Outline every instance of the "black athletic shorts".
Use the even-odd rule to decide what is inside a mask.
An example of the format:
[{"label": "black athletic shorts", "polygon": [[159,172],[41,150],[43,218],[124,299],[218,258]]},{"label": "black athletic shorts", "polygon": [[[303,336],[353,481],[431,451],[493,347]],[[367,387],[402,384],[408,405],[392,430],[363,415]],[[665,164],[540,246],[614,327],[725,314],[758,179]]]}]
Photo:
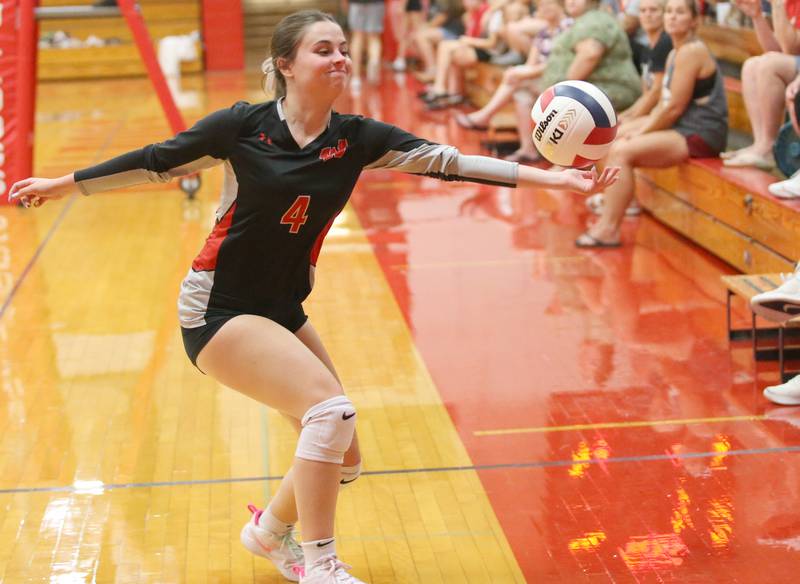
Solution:
[{"label": "black athletic shorts", "polygon": [[[197,357],[204,347],[226,322],[237,316],[245,313],[238,311],[212,309],[207,312],[205,316],[206,325],[194,328],[187,328],[181,327],[184,346],[187,354],[193,365],[197,367]],[[266,317],[294,333],[304,325],[308,318],[300,303],[293,303],[278,309],[273,309],[268,314],[260,315]]]},{"label": "black athletic shorts", "polygon": [[489,62],[492,56],[489,52],[485,50],[480,48],[475,49],[477,60],[480,62]]},{"label": "black athletic shorts", "polygon": [[407,0],[405,7],[405,12],[422,12],[422,5],[421,0]]}]

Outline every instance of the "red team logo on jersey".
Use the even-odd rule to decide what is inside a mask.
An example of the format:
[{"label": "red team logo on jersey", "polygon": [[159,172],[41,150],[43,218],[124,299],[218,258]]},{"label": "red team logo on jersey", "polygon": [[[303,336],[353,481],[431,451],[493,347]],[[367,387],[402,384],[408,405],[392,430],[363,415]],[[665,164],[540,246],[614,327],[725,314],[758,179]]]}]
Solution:
[{"label": "red team logo on jersey", "polygon": [[336,147],[327,147],[322,149],[320,153],[320,160],[327,161],[333,158],[342,158],[346,151],[348,144],[346,139],[339,139]]}]

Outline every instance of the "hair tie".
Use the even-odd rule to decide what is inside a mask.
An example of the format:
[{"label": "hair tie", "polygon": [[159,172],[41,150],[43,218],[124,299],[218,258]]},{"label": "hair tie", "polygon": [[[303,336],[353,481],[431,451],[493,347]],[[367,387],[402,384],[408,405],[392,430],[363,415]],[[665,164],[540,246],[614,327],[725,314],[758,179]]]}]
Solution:
[{"label": "hair tie", "polygon": [[262,72],[265,76],[263,83],[263,88],[265,92],[274,95],[276,90],[276,78],[274,61],[272,57],[267,57],[262,63],[261,68]]}]

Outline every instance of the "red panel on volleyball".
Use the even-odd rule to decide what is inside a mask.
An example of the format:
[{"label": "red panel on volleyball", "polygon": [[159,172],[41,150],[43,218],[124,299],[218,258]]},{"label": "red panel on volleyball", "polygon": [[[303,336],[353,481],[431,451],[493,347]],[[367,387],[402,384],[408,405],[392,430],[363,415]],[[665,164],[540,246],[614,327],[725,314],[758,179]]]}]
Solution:
[{"label": "red panel on volleyball", "polygon": [[205,48],[205,63],[207,71],[238,70],[244,68],[244,53],[242,8],[240,0],[203,0],[203,37]]}]

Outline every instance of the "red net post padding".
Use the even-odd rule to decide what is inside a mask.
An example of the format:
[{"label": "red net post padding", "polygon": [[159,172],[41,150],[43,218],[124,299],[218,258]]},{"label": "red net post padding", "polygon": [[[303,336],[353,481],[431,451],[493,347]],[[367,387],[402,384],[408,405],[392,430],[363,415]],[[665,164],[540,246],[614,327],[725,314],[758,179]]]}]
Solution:
[{"label": "red net post padding", "polygon": [[8,191],[13,183],[32,175],[36,72],[36,22],[34,16],[35,0],[0,0],[2,7],[0,14],[0,204],[7,204]]}]

